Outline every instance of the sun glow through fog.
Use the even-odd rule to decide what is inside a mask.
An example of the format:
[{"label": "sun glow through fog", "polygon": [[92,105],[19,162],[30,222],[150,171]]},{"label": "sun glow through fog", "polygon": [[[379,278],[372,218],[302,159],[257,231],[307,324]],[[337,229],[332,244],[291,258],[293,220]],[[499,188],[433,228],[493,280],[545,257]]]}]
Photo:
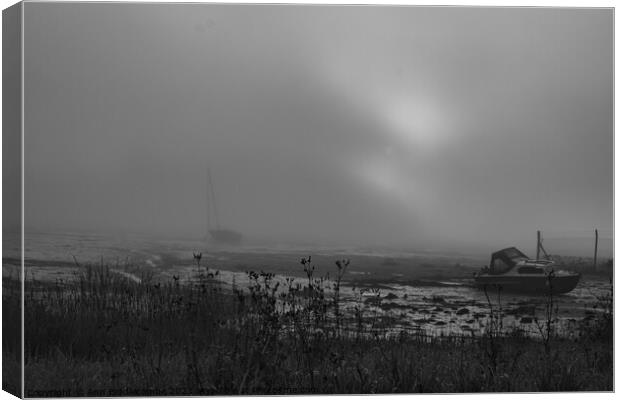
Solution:
[{"label": "sun glow through fog", "polygon": [[426,151],[435,150],[449,139],[446,124],[447,116],[442,114],[439,108],[427,99],[403,96],[387,102],[378,109],[378,116],[386,127],[388,132],[400,140],[406,145],[412,146],[419,151]]},{"label": "sun glow through fog", "polygon": [[361,116],[370,122],[368,131],[386,145],[369,150],[362,162],[348,161],[347,166],[355,180],[372,192],[390,200],[395,207],[418,221],[432,209],[433,189],[425,180],[426,166],[436,162],[438,153],[447,146],[453,146],[457,137],[454,133],[453,110],[432,92],[432,88],[425,84],[395,85],[389,82],[389,76],[378,74],[376,70],[355,68],[354,60],[344,58],[339,54],[330,54],[320,59],[327,61],[319,69],[325,90],[337,95],[347,107],[352,116]]}]

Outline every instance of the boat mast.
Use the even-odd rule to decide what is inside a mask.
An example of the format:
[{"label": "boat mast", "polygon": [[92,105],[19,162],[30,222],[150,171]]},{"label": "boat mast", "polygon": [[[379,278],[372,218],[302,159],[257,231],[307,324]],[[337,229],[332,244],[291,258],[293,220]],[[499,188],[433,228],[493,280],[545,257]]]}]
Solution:
[{"label": "boat mast", "polygon": [[210,209],[211,205],[210,198],[210,190],[209,179],[207,179],[205,189],[206,214],[206,235],[207,239],[209,237],[209,233],[211,226]]},{"label": "boat mast", "polygon": [[[216,229],[219,229],[219,224],[215,198],[214,188],[211,177],[210,170],[211,169],[207,169],[208,179],[208,191],[207,195],[208,197],[210,193],[211,200],[210,204],[212,205],[214,216]],[[211,224],[210,223],[210,216],[209,207],[208,210],[208,224],[210,229]]]},{"label": "boat mast", "polygon": [[540,251],[542,250],[543,253],[545,257],[545,259],[549,260],[550,258],[543,245],[542,243],[543,241],[540,229],[537,232],[537,245],[536,256],[536,260],[540,260]]}]

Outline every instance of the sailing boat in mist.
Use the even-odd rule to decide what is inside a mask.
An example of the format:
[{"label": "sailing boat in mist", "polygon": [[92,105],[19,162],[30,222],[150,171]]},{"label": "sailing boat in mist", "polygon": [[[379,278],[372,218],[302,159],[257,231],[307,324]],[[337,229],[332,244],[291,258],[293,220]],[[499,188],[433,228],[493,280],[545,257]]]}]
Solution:
[{"label": "sailing boat in mist", "polygon": [[[211,177],[210,170],[208,170],[207,201],[207,229],[212,241],[222,244],[236,245],[240,243],[242,238],[242,234],[233,230],[220,227],[217,211],[214,186]],[[212,225],[213,221],[215,225]]]}]

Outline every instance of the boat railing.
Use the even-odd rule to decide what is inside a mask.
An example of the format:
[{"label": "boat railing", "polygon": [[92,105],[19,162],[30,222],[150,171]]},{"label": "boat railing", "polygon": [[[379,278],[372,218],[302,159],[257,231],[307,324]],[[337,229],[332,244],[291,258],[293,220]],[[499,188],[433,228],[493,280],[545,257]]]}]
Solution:
[{"label": "boat railing", "polygon": [[547,265],[555,263],[555,261],[551,260],[547,260],[541,259],[537,260],[531,259],[529,259],[525,262],[530,263],[546,264]]}]

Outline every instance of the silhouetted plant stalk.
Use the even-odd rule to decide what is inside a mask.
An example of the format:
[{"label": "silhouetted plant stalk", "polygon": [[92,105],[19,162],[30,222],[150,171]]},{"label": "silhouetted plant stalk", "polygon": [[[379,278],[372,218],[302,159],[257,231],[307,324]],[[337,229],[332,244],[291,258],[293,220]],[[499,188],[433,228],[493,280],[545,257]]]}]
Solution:
[{"label": "silhouetted plant stalk", "polygon": [[547,357],[550,355],[550,347],[552,339],[555,334],[555,326],[557,322],[558,307],[554,303],[553,287],[555,275],[553,269],[546,275],[547,287],[547,293],[544,311],[544,322],[539,321],[535,316],[534,321],[541,336],[544,346],[545,353]]},{"label": "silhouetted plant stalk", "polygon": [[503,318],[501,304],[501,293],[502,287],[499,285],[494,285],[497,292],[497,308],[495,309],[488,293],[487,286],[485,284],[483,288],[489,309],[489,316],[485,333],[486,343],[484,347],[487,356],[490,362],[489,371],[492,377],[497,376],[497,371],[500,352],[500,339],[503,334]]},{"label": "silhouetted plant stalk", "polygon": [[613,337],[613,331],[614,319],[613,310],[614,306],[613,291],[613,281],[612,277],[609,277],[608,286],[606,290],[603,294],[590,293],[597,301],[593,308],[601,311],[590,321],[583,321],[581,329],[583,331],[582,336],[590,337],[602,338],[612,343]]},{"label": "silhouetted plant stalk", "polygon": [[338,270],[337,271],[336,280],[334,284],[334,308],[336,324],[336,334],[339,338],[341,334],[341,329],[342,317],[340,311],[340,290],[342,279],[351,261],[347,259],[339,260],[335,262]]}]

